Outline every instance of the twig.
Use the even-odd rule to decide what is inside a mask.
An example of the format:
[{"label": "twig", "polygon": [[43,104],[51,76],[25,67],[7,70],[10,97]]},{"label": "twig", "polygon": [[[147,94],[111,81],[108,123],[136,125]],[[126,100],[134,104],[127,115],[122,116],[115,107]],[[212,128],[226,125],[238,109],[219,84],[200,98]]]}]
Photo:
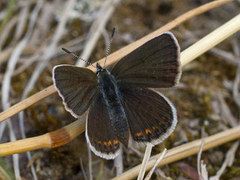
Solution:
[{"label": "twig", "polygon": [[[19,163],[19,154],[14,154],[13,157],[13,166],[15,178],[18,180],[21,180],[20,170]],[[10,120],[10,118],[7,122],[9,128],[9,132],[10,140],[12,141],[16,141],[16,137],[13,129],[12,124]]]},{"label": "twig", "polygon": [[120,152],[118,156],[114,159],[114,167],[116,167],[116,176],[118,176],[123,173],[123,159],[122,152],[123,154],[122,149],[122,145],[120,148]]},{"label": "twig", "polygon": [[20,102],[12,106],[8,109],[1,113],[0,114],[0,119],[4,120],[9,118],[27,108],[31,105],[32,105],[41,100],[47,97],[56,92],[56,91],[53,85],[45,89]]},{"label": "twig", "polygon": [[[120,0],[105,0],[101,8],[97,19],[95,20],[90,29],[89,38],[85,44],[82,54],[79,56],[83,59],[88,60],[88,59],[96,44],[102,32],[108,21],[111,17],[117,5],[119,4]],[[82,67],[86,66],[86,62],[82,61],[79,59],[76,64],[77,66],[81,66]]]},{"label": "twig", "polygon": [[233,56],[232,54],[218,48],[215,47],[209,51],[212,52],[214,54],[215,54],[220,57],[225,61],[234,65],[237,65],[238,63],[238,59]]},{"label": "twig", "polygon": [[13,17],[6,25],[1,34],[0,39],[0,48],[1,50],[6,41],[9,37],[11,34],[8,32],[11,32],[12,28],[13,29],[17,22],[19,18],[20,17],[15,16],[17,17]]},{"label": "twig", "polygon": [[204,180],[208,180],[208,174],[206,166],[207,165],[203,163],[203,160],[201,160],[200,169],[201,167],[201,179]]},{"label": "twig", "polygon": [[[0,54],[0,65],[8,60],[8,58],[12,55],[14,48],[10,47],[8,48],[3,50]],[[26,46],[23,51],[22,54],[24,55],[26,53],[28,54],[36,52],[34,51],[36,50],[32,47],[28,46]]]},{"label": "twig", "polygon": [[167,177],[164,172],[160,169],[159,168],[155,170],[155,172],[157,176],[158,177],[159,177],[163,180],[174,180],[170,177]]},{"label": "twig", "polygon": [[240,109],[240,96],[239,92],[240,80],[240,60],[239,63],[237,67],[237,70],[235,79],[233,85],[233,97],[234,101],[238,106]]},{"label": "twig", "polygon": [[7,60],[10,55],[12,54],[13,48],[9,48],[3,51],[1,51],[0,58],[0,65]]},{"label": "twig", "polygon": [[237,69],[236,75],[233,85],[233,98],[235,102],[238,106],[240,109],[240,95],[239,93],[240,89],[239,91],[240,83],[240,51],[239,53],[240,49],[240,46],[238,44],[239,40],[238,42],[235,38],[233,41],[233,48],[235,55],[238,60]]},{"label": "twig", "polygon": [[13,74],[13,76],[15,76],[21,73],[30,67],[34,62],[38,61],[41,57],[41,53],[39,52],[36,53],[32,56],[27,59],[25,59],[23,60],[27,63],[22,64],[21,66],[17,68]]},{"label": "twig", "polygon": [[224,120],[232,126],[230,127],[234,127],[238,125],[237,122],[236,118],[233,116],[230,109],[227,105],[224,99],[222,94],[218,92],[217,95],[218,98],[220,102],[221,108],[221,115],[223,120]]},{"label": "twig", "polygon": [[27,18],[29,14],[29,9],[32,3],[29,1],[27,1],[25,6],[21,8],[23,9],[21,11],[18,16],[19,18],[20,16],[18,23],[16,27],[16,32],[15,30],[14,38],[13,38],[15,42],[20,38],[24,31],[24,29],[26,22],[28,18]]},{"label": "twig", "polygon": [[0,170],[1,178],[5,180],[13,180],[13,178],[9,172],[5,170],[2,166],[0,166]]},{"label": "twig", "polygon": [[11,17],[13,13],[15,5],[16,5],[16,0],[11,0],[7,2],[9,3],[7,9],[7,13],[6,13],[4,18],[1,22],[0,29],[0,35],[3,31],[3,30],[5,27],[7,23]]},{"label": "twig", "polygon": [[[206,46],[209,46],[214,47],[215,46],[228,37],[229,37],[229,32],[232,31],[231,33],[234,33],[240,30],[240,14],[234,18],[223,25],[222,24],[221,28],[218,28],[211,33],[210,33],[206,36],[190,47],[187,49],[190,49],[194,47],[196,49],[198,49],[198,51],[193,55],[188,53],[191,51],[185,51],[180,55],[182,55],[181,58],[185,59],[185,58],[189,60],[183,62],[182,65],[183,65],[190,62],[201,54],[205,53],[205,52],[210,49]],[[233,24],[236,24],[236,30],[234,27],[234,30],[231,28],[235,26]],[[229,25],[231,24],[234,26],[230,27]]]},{"label": "twig", "polygon": [[234,143],[228,151],[226,155],[225,159],[221,167],[218,171],[216,175],[212,177],[210,177],[210,180],[219,180],[221,175],[222,175],[226,168],[226,167],[230,167],[233,163],[236,151],[239,145],[239,141],[238,141]]},{"label": "twig", "polygon": [[146,147],[144,156],[141,166],[138,176],[137,180],[143,180],[147,166],[147,164],[151,155],[151,153],[153,145],[151,144],[147,144],[147,147]]},{"label": "twig", "polygon": [[159,157],[150,171],[147,175],[145,179],[143,180],[150,180],[151,177],[156,168],[167,152],[167,149],[165,148],[162,153],[161,153]]},{"label": "twig", "polygon": [[8,155],[18,153],[20,153],[19,149],[23,150],[20,152],[24,152],[41,148],[53,148],[61,146],[69,142],[83,132],[84,132],[85,128],[85,120],[81,119],[79,119],[68,125],[63,128],[51,132],[46,134],[30,138],[19,140],[14,143],[15,142],[10,142],[2,144],[0,144],[0,156],[4,155]]},{"label": "twig", "polygon": [[144,154],[134,147],[130,145],[128,148],[131,150],[141,158],[143,158]]},{"label": "twig", "polygon": [[85,169],[84,168],[83,163],[81,157],[80,159],[80,164],[81,170],[83,174],[85,180],[88,180]]},{"label": "twig", "polygon": [[199,149],[197,159],[197,168],[198,174],[201,180],[202,177],[203,179],[202,166],[201,161],[201,157],[203,149],[203,147],[205,143],[204,138]]},{"label": "twig", "polygon": [[87,143],[88,151],[88,161],[89,175],[89,180],[93,180],[92,171],[92,153],[88,144]]}]

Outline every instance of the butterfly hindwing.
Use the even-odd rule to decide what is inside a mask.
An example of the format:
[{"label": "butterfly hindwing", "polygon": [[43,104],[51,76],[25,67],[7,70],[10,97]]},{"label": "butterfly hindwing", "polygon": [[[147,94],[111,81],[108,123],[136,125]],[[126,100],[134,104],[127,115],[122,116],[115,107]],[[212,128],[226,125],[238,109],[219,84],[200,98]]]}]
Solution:
[{"label": "butterfly hindwing", "polygon": [[171,87],[175,85],[178,81],[181,73],[180,66],[179,55],[180,57],[180,51],[178,43],[174,35],[170,32],[166,32],[150,40],[126,56],[121,59],[113,68],[111,72],[116,78],[119,86],[132,87],[162,88]]},{"label": "butterfly hindwing", "polygon": [[176,109],[172,104],[166,97],[159,93],[150,89],[142,88],[120,88],[121,94],[122,92],[123,103],[129,126],[131,134],[133,138],[136,142],[151,143],[155,145],[160,143],[170,135],[175,128],[177,121]]},{"label": "butterfly hindwing", "polygon": [[89,144],[92,151],[97,155],[103,158],[108,159],[113,159],[119,154],[120,146],[119,140],[115,134],[110,122],[109,116],[106,105],[103,99],[102,95],[99,95],[95,102],[94,102],[92,107],[90,108],[89,113],[87,117],[86,130],[86,138]]},{"label": "butterfly hindwing", "polygon": [[70,65],[59,65],[54,67],[53,72],[53,81],[56,88],[60,96],[62,97],[65,108],[68,111],[76,118],[83,114],[88,108],[94,100],[96,96],[94,96],[98,93],[97,84],[97,77],[95,73],[88,69]]}]

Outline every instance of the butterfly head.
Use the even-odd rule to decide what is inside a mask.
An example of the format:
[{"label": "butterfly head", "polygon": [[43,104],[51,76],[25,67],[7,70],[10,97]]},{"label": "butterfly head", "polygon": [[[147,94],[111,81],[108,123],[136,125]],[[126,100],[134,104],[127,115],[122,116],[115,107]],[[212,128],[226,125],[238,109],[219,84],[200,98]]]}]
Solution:
[{"label": "butterfly head", "polygon": [[97,73],[96,73],[98,77],[103,75],[104,74],[109,74],[108,70],[107,69],[102,67],[101,65],[97,63],[96,65],[97,69]]}]

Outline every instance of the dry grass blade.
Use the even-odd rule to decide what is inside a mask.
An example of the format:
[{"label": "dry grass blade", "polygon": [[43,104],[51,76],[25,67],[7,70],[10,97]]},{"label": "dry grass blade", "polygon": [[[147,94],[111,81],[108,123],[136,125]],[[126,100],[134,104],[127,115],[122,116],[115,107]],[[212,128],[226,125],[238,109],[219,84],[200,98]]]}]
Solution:
[{"label": "dry grass blade", "polygon": [[26,24],[28,18],[27,18],[29,14],[29,11],[31,3],[29,0],[27,3],[26,1],[26,6],[25,6],[22,8],[20,13],[18,17],[22,17],[20,18],[19,18],[16,29],[16,33],[14,35],[14,41],[17,41],[21,36],[24,32],[24,27]]},{"label": "dry grass blade", "polygon": [[86,173],[86,172],[83,165],[82,160],[80,157],[80,166],[85,180],[87,180],[88,179]]},{"label": "dry grass blade", "polygon": [[45,98],[56,92],[56,91],[53,85],[45,89],[20,102],[14,105],[10,108],[5,111],[1,113],[0,114],[0,122],[6,119],[11,117],[17,113],[27,108],[31,105],[32,105]]},{"label": "dry grass blade", "polygon": [[151,153],[153,145],[151,144],[147,144],[147,147],[146,147],[144,156],[141,166],[138,176],[137,180],[143,180],[146,170],[147,166],[147,164],[151,155]]},{"label": "dry grass blade", "polygon": [[[205,143],[203,148],[203,152],[211,148],[216,147],[227,142],[240,138],[240,126],[233,128],[216,134],[202,139],[199,139],[183,145],[177,147],[169,150],[168,151],[163,159],[158,165],[158,167],[169,163],[174,162],[198,153],[200,147],[202,143],[202,140],[204,139]],[[138,165],[133,168],[125,172],[121,175],[115,178],[112,179],[116,180],[124,180],[131,179],[135,178],[138,174],[140,170],[141,165]],[[147,170],[150,170],[154,165],[159,156],[160,155],[156,155],[152,157],[151,158],[147,165]]]},{"label": "dry grass blade", "polygon": [[65,127],[49,133],[47,133],[43,135],[25,139],[19,140],[14,143],[12,142],[1,144],[0,145],[0,156],[5,155],[15,154],[16,153],[29,151],[30,149],[33,150],[41,148],[53,148],[61,146],[69,142],[84,131],[85,129],[85,121],[81,119],[78,120]]},{"label": "dry grass blade", "polygon": [[[229,34],[232,34],[240,30],[240,15],[237,15],[237,16],[212,32],[188,48],[188,51],[184,51],[181,55],[182,60],[183,59],[187,59],[186,61],[182,62],[182,66],[183,65],[187,64],[200,55],[204,53],[209,50],[209,46],[212,47],[214,47],[215,46],[228,37],[229,37]],[[194,56],[192,53],[190,54],[191,51],[195,51]],[[196,52],[195,50],[197,49],[198,51]]]},{"label": "dry grass blade", "polygon": [[11,32],[11,31],[15,26],[19,18],[17,17],[12,18],[10,21],[9,21],[1,34],[0,39],[0,48],[1,50],[4,44],[5,44],[7,40],[10,35],[9,32]]},{"label": "dry grass blade", "polygon": [[7,8],[7,12],[4,18],[1,22],[0,29],[0,34],[1,34],[3,30],[4,30],[7,23],[13,14],[14,12],[14,8],[16,4],[16,0],[10,0]]},{"label": "dry grass blade", "polygon": [[6,170],[1,166],[0,167],[0,179],[7,180],[13,180],[14,178],[10,176]]},{"label": "dry grass blade", "polygon": [[204,140],[203,140],[199,149],[197,157],[197,169],[200,180],[201,179],[205,180],[206,178],[206,180],[209,179],[205,176],[207,176],[207,172],[204,164],[202,163],[201,158],[202,153],[204,144],[205,144]]},{"label": "dry grass blade", "polygon": [[220,168],[215,176],[211,177],[210,176],[210,180],[216,180],[220,179],[220,177],[228,166],[229,168],[233,163],[235,156],[235,154],[239,145],[239,141],[238,141],[234,143],[228,151],[226,155],[226,157],[223,163],[221,168]]},{"label": "dry grass blade", "polygon": [[2,51],[1,50],[0,59],[0,65],[10,56],[13,50],[13,48],[9,48],[9,49]]},{"label": "dry grass blade", "polygon": [[232,55],[232,54],[225,51],[217,48],[214,48],[210,50],[210,51],[220,57],[227,62],[233,64],[233,65],[237,65],[238,63],[238,59]]},{"label": "dry grass blade", "polygon": [[[99,13],[98,17],[93,23],[90,29],[90,34],[89,38],[86,43],[83,50],[82,54],[79,56],[83,59],[88,60],[100,36],[108,21],[111,17],[117,5],[119,4],[120,0],[113,0],[115,1],[109,0],[111,1],[107,0],[104,2],[103,3]],[[85,62],[80,59],[79,59],[76,64],[78,66],[82,67],[86,66],[86,62]]]},{"label": "dry grass blade", "polygon": [[90,149],[89,145],[87,146],[88,148],[88,162],[89,176],[89,180],[93,180],[92,166],[92,153]]},{"label": "dry grass blade", "polygon": [[[216,0],[218,1],[211,2],[190,11],[180,16],[174,20],[162,27],[150,34],[133,43],[128,45],[112,54],[108,56],[108,60],[107,65],[114,63],[123,57],[130,52],[162,32],[169,30],[184,22],[189,19],[207,11],[214,8],[232,1],[233,0]],[[49,86],[49,87],[22,101],[16,104],[7,110],[1,113],[0,114],[0,122],[16,114],[37,102],[47,97],[56,92],[54,86]],[[238,23],[236,18],[235,22],[229,24],[229,28],[230,30],[228,36],[229,36],[238,30],[239,28],[237,25],[239,25],[239,20]],[[99,61],[102,66],[104,59],[104,58]],[[183,64],[186,64],[184,58],[182,58]],[[236,21],[236,26],[233,23],[235,23]],[[231,26],[233,27],[231,30]],[[189,62],[193,59],[187,61],[189,61]],[[96,69],[92,69],[93,71]],[[189,58],[189,55],[188,57],[185,58]],[[206,46],[208,45],[207,43]]]},{"label": "dry grass blade", "polygon": [[123,173],[123,154],[122,147],[120,147],[120,152],[118,156],[114,159],[114,166],[116,169],[116,174],[117,176]]},{"label": "dry grass blade", "polygon": [[166,147],[160,155],[159,158],[158,158],[150,172],[149,172],[144,180],[150,180],[151,177],[153,173],[157,166],[163,158],[165,155],[167,151]]},{"label": "dry grass blade", "polygon": [[235,40],[233,40],[233,47],[235,54],[236,58],[238,59],[238,63],[236,75],[233,86],[233,95],[235,103],[239,106],[237,107],[240,107],[240,94],[239,90],[240,91],[239,89],[240,85],[239,87],[240,83],[240,52],[239,52],[240,50],[239,41]]}]

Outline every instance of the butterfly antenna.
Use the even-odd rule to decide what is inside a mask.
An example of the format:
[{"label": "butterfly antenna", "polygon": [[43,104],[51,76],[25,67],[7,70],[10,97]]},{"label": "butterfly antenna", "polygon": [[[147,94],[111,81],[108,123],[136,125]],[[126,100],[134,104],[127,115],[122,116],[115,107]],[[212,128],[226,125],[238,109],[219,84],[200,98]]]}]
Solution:
[{"label": "butterfly antenna", "polygon": [[109,54],[111,47],[111,45],[115,31],[116,28],[114,27],[112,30],[112,32],[109,43],[106,47],[106,53],[104,63],[104,67],[105,69],[105,65],[106,63],[107,57]]},{"label": "butterfly antenna", "polygon": [[64,48],[62,48],[63,51],[69,54],[70,54],[78,59],[79,59],[85,62],[89,65],[93,66],[94,68],[99,69],[91,63],[81,58],[74,53]]}]

